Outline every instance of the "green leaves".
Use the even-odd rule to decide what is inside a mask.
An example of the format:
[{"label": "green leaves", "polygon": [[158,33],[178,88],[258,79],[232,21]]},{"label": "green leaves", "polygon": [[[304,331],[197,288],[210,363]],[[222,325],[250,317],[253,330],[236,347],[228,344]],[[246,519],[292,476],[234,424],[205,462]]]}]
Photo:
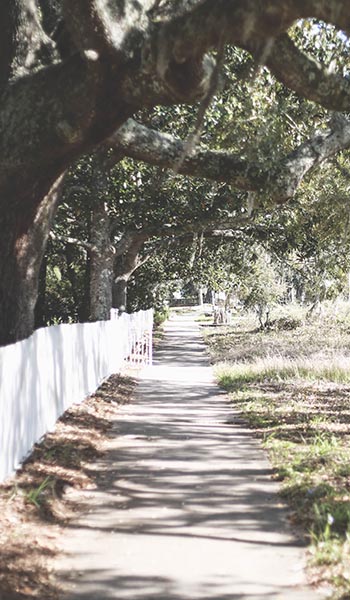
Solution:
[{"label": "green leaves", "polygon": [[55,265],[52,270],[56,278],[59,282],[62,280],[62,274],[60,268],[56,265]]}]

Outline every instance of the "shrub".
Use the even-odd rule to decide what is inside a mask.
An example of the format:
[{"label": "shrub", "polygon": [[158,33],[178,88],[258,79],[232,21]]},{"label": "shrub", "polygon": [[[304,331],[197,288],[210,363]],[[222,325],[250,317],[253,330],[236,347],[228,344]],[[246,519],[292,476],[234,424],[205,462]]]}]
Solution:
[{"label": "shrub", "polygon": [[303,325],[302,319],[294,318],[287,316],[289,317],[282,317],[275,320],[271,323],[271,327],[277,330],[293,330]]},{"label": "shrub", "polygon": [[165,306],[161,308],[154,311],[154,326],[158,327],[169,318],[169,316],[170,312],[168,307],[166,306]]}]

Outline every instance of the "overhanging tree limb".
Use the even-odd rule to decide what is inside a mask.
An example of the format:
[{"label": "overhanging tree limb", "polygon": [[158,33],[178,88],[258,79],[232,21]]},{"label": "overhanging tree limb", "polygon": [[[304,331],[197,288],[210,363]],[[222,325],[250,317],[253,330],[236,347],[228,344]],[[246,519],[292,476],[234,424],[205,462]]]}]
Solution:
[{"label": "overhanging tree limb", "polygon": [[[338,73],[334,73],[326,70],[321,64],[314,59],[308,56],[298,48],[287,34],[281,34],[271,46],[265,60],[266,65],[279,81],[299,94],[331,110],[348,112],[350,109],[350,81]],[[253,45],[248,44],[253,51],[254,55],[258,55],[259,51],[253,48]]]},{"label": "overhanging tree limb", "polygon": [[123,59],[130,50],[135,41],[137,35],[142,35],[142,31],[146,30],[149,24],[149,20],[146,12],[153,7],[155,0],[144,0],[140,2],[111,2],[104,0],[62,0],[64,18],[76,45],[82,53],[95,51],[99,56],[108,55]]},{"label": "overhanging tree limb", "polygon": [[[218,0],[205,0],[161,3],[148,0],[48,0],[47,4],[58,9],[53,25],[61,21],[62,7],[71,38],[65,51],[43,21],[45,0],[2,0],[0,12],[0,76],[1,84],[0,129],[0,185],[2,234],[0,242],[0,310],[1,316],[0,343],[14,341],[31,333],[32,311],[36,298],[40,256],[47,237],[49,224],[43,221],[40,251],[23,241],[30,238],[38,220],[43,203],[56,203],[55,183],[68,166],[85,153],[91,151],[108,138],[113,131],[139,110],[161,104],[193,103],[205,96],[214,60],[207,54],[225,43],[248,49],[260,64],[267,64],[275,42],[297,19],[314,16],[349,32],[350,6],[348,0]],[[267,173],[261,164],[257,173],[247,179],[238,155],[236,183],[241,181],[242,189],[266,189],[276,201],[286,199],[300,179],[312,166],[320,162],[330,141],[323,139],[295,160],[295,156],[288,157]],[[285,60],[291,75],[280,73],[290,88],[307,98],[316,93],[301,79],[293,80],[292,65]],[[343,110],[347,105],[341,80],[332,87],[332,108]],[[318,90],[318,101],[329,107],[328,93],[322,98]],[[260,175],[266,186],[260,186]],[[256,166],[247,164],[248,171]],[[184,10],[176,10],[180,3]],[[166,4],[167,10],[159,10]]]},{"label": "overhanging tree limb", "polygon": [[[192,10],[186,12],[178,18],[171,18],[171,10],[167,23],[163,26],[163,31],[167,38],[169,45],[173,47],[173,56],[180,62],[185,60],[195,52],[202,53],[218,45],[218,40],[222,35],[226,41],[238,45],[244,44],[250,39],[272,41],[285,31],[297,20],[303,18],[313,18],[325,21],[344,31],[350,32],[350,6],[347,0],[330,0],[323,2],[316,0],[290,0],[286,1],[276,0],[267,0],[263,2],[235,0],[216,0],[214,4],[211,0],[205,0],[195,3]],[[193,49],[193,34],[195,34],[196,44]]]},{"label": "overhanging tree limb", "polygon": [[165,168],[177,169],[180,174],[206,178],[214,181],[225,182],[241,190],[268,193],[271,199],[277,202],[283,202],[293,196],[296,190],[307,173],[324,161],[350,146],[350,120],[343,116],[337,115],[331,119],[329,129],[324,132],[317,133],[275,164],[268,171],[264,165],[245,160],[235,154],[198,148],[183,160],[178,169],[178,163],[185,150],[185,143],[178,138],[146,127],[131,119],[112,135],[109,142],[118,154],[122,151],[126,156]]},{"label": "overhanging tree limb", "polygon": [[314,168],[341,151],[350,147],[350,120],[341,114],[334,114],[330,122],[330,129],[324,132],[320,132],[305,142],[282,160],[278,166],[271,172],[273,177],[269,179],[267,190],[271,190],[271,195],[278,199],[286,199],[292,197],[306,174]]},{"label": "overhanging tree limb", "polygon": [[178,164],[185,152],[185,142],[168,134],[148,128],[130,118],[125,125],[115,132],[108,141],[117,152],[122,150],[126,156],[158,166],[177,170],[181,174],[207,178],[216,181],[220,181],[235,184],[238,188],[248,190],[252,189],[256,191],[265,184],[267,174],[261,173],[260,165],[249,164],[238,156],[224,152],[219,152],[198,148]]},{"label": "overhanging tree limb", "polygon": [[[324,2],[313,0],[280,2],[280,0],[266,0],[262,2],[244,2],[237,0],[206,0],[194,6],[193,10],[177,18],[169,18],[168,22],[159,26],[157,44],[151,35],[153,52],[162,57],[162,75],[166,80],[175,64],[182,64],[196,56],[203,56],[210,49],[217,48],[221,40],[249,50],[258,62],[269,66],[286,85],[304,96],[334,110],[342,111],[350,109],[350,95],[348,81],[339,74],[329,79],[331,90],[328,94],[322,90],[323,83],[328,77],[327,69],[320,66],[316,69],[314,60],[297,52],[294,45],[285,33],[292,24],[301,18],[315,17],[350,33],[350,6],[347,0],[331,0]],[[316,91],[312,86],[316,82]],[[314,83],[312,77],[317,77]]]},{"label": "overhanging tree limb", "polygon": [[116,259],[129,254],[135,255],[139,253],[146,242],[149,242],[152,238],[161,239],[170,239],[175,237],[188,235],[189,239],[193,240],[193,234],[202,232],[205,236],[209,231],[224,232],[237,230],[253,223],[253,218],[247,214],[228,215],[224,217],[217,215],[211,215],[205,214],[202,217],[192,221],[175,225],[167,225],[163,223],[157,223],[137,229],[130,228],[126,230],[116,245],[116,251],[115,255]]}]

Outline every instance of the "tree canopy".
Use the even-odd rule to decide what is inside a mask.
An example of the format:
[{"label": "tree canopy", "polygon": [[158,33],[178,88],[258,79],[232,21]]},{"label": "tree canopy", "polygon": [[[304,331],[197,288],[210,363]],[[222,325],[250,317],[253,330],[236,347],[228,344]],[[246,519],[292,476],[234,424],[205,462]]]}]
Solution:
[{"label": "tree canopy", "polygon": [[[51,226],[61,199],[62,175],[80,157],[98,149],[116,163],[126,156],[181,173],[227,186],[224,198],[235,198],[235,209],[230,205],[224,216],[226,228],[232,228],[257,210],[265,211],[294,197],[308,173],[350,146],[350,83],[348,70],[350,7],[346,0],[330,0],[326,3],[313,0],[216,0],[113,0],[3,0],[0,9],[0,140],[1,247],[0,258],[0,343],[8,343],[29,335],[33,331],[40,270]],[[94,179],[95,194],[102,198],[104,184]]]}]

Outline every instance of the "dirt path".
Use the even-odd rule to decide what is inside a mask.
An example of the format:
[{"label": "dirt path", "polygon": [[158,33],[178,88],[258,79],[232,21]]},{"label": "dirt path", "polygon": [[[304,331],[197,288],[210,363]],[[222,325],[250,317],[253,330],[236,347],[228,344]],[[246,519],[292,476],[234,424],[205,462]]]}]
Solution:
[{"label": "dirt path", "polygon": [[165,337],[156,353],[154,366],[142,372],[135,402],[121,407],[110,450],[102,461],[95,465],[99,481],[97,489],[78,493],[77,500],[87,503],[90,511],[69,525],[62,550],[63,554],[56,566],[63,588],[62,600],[181,600],[290,599],[310,600],[325,597],[307,588],[303,567],[304,550],[301,543],[289,528],[285,511],[277,495],[278,487],[271,479],[271,469],[258,443],[237,419],[225,396],[215,384],[198,327],[190,315],[176,317],[168,323]]}]

